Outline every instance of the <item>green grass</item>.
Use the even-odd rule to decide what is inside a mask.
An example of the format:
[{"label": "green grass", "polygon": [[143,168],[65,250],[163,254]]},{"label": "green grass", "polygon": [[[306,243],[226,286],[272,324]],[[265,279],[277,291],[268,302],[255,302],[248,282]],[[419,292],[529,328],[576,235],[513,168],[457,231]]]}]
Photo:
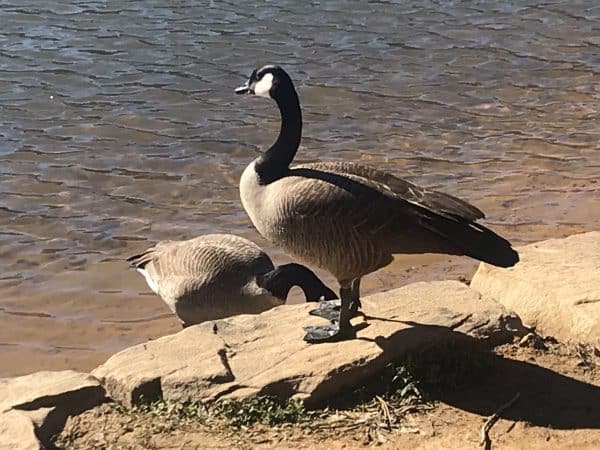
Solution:
[{"label": "green grass", "polygon": [[224,400],[217,403],[211,408],[213,413],[226,419],[229,425],[235,427],[250,426],[258,423],[266,425],[295,424],[309,420],[316,413],[306,409],[302,401],[292,399],[284,402],[282,402],[275,398],[267,396],[259,396],[249,399],[240,401],[236,400]]},{"label": "green grass", "polygon": [[[152,403],[142,403],[131,408],[130,413],[149,416],[169,423],[175,421],[179,424],[182,421],[191,421],[203,424],[207,424],[208,412],[206,406],[200,403],[190,402],[186,402],[182,403],[178,402],[160,400]],[[122,413],[128,411],[119,405]]]}]

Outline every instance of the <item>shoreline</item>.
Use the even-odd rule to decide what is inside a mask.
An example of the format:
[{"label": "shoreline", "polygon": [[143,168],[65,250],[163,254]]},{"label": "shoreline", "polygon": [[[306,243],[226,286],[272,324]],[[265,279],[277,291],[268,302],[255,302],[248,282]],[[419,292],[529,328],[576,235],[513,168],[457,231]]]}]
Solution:
[{"label": "shoreline", "polygon": [[[0,290],[6,300],[4,310],[0,310],[0,359],[11,362],[0,367],[0,377],[18,376],[41,370],[71,370],[89,371],[109,357],[112,353],[139,343],[179,331],[180,325],[162,300],[151,292],[142,278],[135,271],[128,269],[125,261],[107,261],[80,271],[67,271],[56,274],[50,282],[59,292],[48,292],[40,282],[33,292],[23,293],[20,285]],[[361,288],[365,296],[421,281],[432,281],[448,279],[463,281],[470,280],[479,262],[466,257],[455,257],[444,255],[424,255],[396,258],[390,265],[364,278]],[[328,286],[337,286],[335,280],[326,272],[316,271]],[[293,288],[287,304],[302,302],[300,291]],[[274,253],[278,263],[286,262],[283,254],[267,245],[268,251]],[[83,289],[75,290],[72,285],[74,277],[79,286],[86,286],[87,292]],[[544,239],[562,237],[564,233],[549,233]],[[505,228],[496,226],[503,234]]]}]

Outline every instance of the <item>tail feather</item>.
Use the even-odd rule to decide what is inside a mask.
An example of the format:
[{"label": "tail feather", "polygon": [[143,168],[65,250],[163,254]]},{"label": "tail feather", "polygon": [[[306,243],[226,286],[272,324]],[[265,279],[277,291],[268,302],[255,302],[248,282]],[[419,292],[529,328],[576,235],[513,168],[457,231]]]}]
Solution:
[{"label": "tail feather", "polygon": [[154,248],[151,248],[141,253],[131,256],[126,259],[130,264],[129,265],[130,268],[142,269],[153,259],[154,253]]},{"label": "tail feather", "polygon": [[520,258],[518,252],[513,249],[509,241],[503,238],[488,228],[478,223],[472,223],[468,235],[468,244],[465,248],[465,254],[481,261],[500,267],[511,267],[518,263]]},{"label": "tail feather", "polygon": [[440,236],[449,244],[456,249],[458,254],[462,254],[499,267],[511,267],[519,262],[519,254],[512,247],[509,241],[500,236],[488,228],[478,223],[471,221],[458,219],[454,220],[439,216],[431,217],[426,222],[426,227]]}]

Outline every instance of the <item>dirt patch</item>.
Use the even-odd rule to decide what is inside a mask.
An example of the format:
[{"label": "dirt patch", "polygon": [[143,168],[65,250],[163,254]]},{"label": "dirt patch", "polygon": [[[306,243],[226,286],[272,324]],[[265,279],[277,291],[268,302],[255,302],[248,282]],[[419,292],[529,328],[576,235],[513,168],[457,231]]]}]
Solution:
[{"label": "dirt patch", "polygon": [[519,393],[519,399],[504,411],[489,433],[492,443],[488,448],[507,449],[593,449],[600,448],[600,355],[599,349],[578,345],[569,345],[530,336],[526,339],[489,350],[482,347],[447,348],[430,351],[402,363],[406,371],[384,374],[370,385],[358,388],[319,411],[306,411],[297,404],[283,414],[271,404],[249,405],[230,408],[228,413],[209,410],[201,405],[181,405],[173,404],[127,410],[113,403],[103,405],[69,420],[65,429],[56,441],[58,448],[77,449],[121,448],[125,449],[288,448],[335,449],[377,446],[384,449],[407,448],[481,448],[481,431],[487,418]]}]

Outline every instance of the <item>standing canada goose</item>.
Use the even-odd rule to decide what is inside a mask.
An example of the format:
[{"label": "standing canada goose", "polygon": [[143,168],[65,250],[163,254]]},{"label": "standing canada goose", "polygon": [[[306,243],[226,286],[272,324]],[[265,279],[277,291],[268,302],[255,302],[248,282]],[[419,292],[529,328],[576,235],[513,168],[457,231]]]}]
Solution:
[{"label": "standing canada goose", "polygon": [[203,322],[239,314],[256,314],[284,303],[291,287],[298,286],[303,290],[307,301],[330,300],[338,298],[312,271],[302,265],[291,263],[275,267],[267,254],[256,244],[239,236],[223,234],[210,234],[183,241],[162,241],[140,254],[127,259],[145,278],[150,288],[160,296],[178,318],[184,327]]},{"label": "standing canada goose", "polygon": [[[437,253],[468,256],[501,267],[512,267],[520,259],[509,242],[475,221],[485,217],[480,210],[464,201],[446,194],[422,188],[378,169],[349,162],[322,162],[289,167],[300,144],[302,127],[301,109],[296,91],[288,74],[281,67],[268,65],[253,71],[246,83],[235,91],[239,94],[247,93],[276,100],[281,116],[281,128],[278,138],[270,148],[247,166],[240,179],[241,201],[252,222],[261,235],[297,258],[333,273],[340,285],[341,305],[334,321],[327,326],[308,327],[305,339],[310,342],[336,341],[356,337],[349,320],[360,309],[359,290],[361,277],[389,264],[395,254]],[[324,308],[313,312],[326,318],[331,312]]]}]

